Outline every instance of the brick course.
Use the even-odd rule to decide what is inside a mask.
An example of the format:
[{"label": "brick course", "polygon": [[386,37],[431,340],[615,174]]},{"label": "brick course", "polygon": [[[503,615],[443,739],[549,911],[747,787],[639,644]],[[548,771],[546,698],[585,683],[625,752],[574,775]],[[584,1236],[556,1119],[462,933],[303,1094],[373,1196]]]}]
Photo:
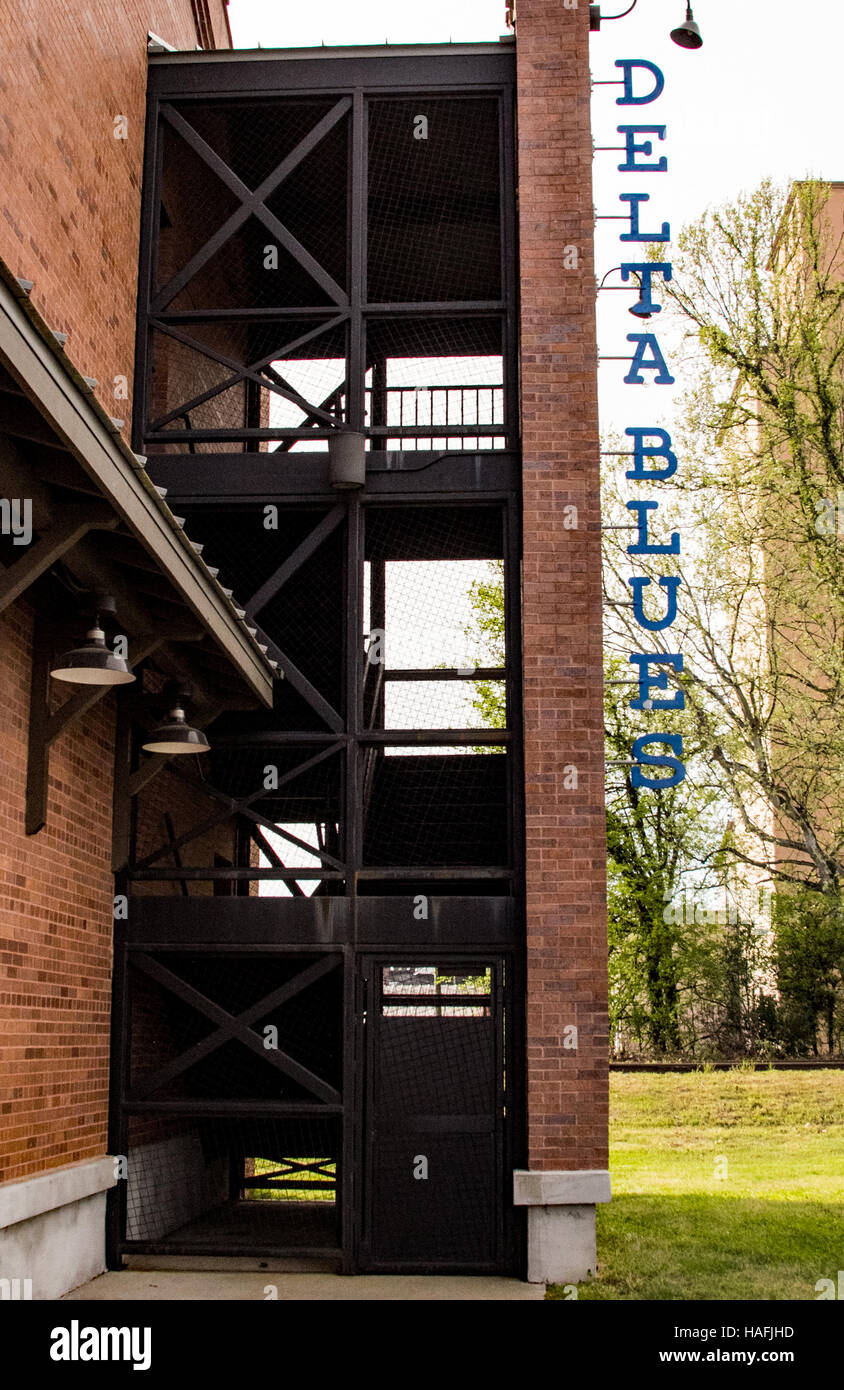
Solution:
[{"label": "brick course", "polygon": [[[524,537],[523,580],[523,634],[526,789],[529,1167],[536,1169],[604,1168],[607,1164],[607,1114],[606,917],[599,464],[592,203],[588,5],[568,9],[558,0],[520,0],[517,21],[518,140]],[[565,247],[578,247],[579,269],[564,268]],[[565,506],[578,507],[578,530],[565,529]],[[565,789],[564,780],[569,764],[578,768],[578,789]],[[578,1050],[565,1047],[567,1024],[578,1028]]]},{"label": "brick course", "polygon": [[0,1182],[97,1155],[105,1152],[109,1043],[113,881],[110,872],[110,854],[114,711],[108,698],[57,739],[51,752],[47,824],[37,836],[25,837],[24,816],[33,615],[28,605],[20,601],[0,619],[0,731],[2,735],[2,796],[0,800],[0,1018],[3,1046],[0,1055]]}]

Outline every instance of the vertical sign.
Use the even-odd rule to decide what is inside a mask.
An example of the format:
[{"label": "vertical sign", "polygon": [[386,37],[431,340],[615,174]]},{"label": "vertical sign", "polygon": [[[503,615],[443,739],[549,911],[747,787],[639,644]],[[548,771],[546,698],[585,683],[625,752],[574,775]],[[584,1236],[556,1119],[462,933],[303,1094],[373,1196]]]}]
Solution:
[{"label": "vertical sign", "polygon": [[[663,790],[675,786],[686,777],[681,734],[656,733],[639,736],[633,743],[632,786]],[[638,691],[630,706],[641,711],[684,709],[684,691],[677,690],[670,698],[654,697],[651,692],[668,689],[668,672],[654,667],[667,667],[679,674],[683,671],[683,653],[635,651],[629,657],[638,678]],[[658,427],[636,427],[624,431],[633,441],[633,465],[624,476],[630,481],[653,483],[668,480],[679,467],[669,432]],[[668,157],[653,152],[666,135],[665,125],[635,122],[616,127],[623,139],[624,159],[618,171],[650,177],[668,171]],[[641,245],[669,242],[670,224],[657,218],[647,205],[651,200],[648,192],[621,193],[619,197],[630,225],[620,236],[624,253],[642,256]],[[616,105],[630,107],[647,106],[659,99],[665,86],[663,72],[648,59],[619,59],[614,65],[622,70],[623,95],[616,99]],[[625,383],[643,386],[646,372],[652,372],[654,384],[670,386],[674,382],[655,333],[636,332],[626,335],[634,350]],[[633,576],[628,582],[632,590],[634,618],[645,633],[669,629],[677,617],[677,594],[682,580],[676,576],[662,576],[658,581],[666,611],[657,619],[646,617],[644,591],[652,584],[649,577]],[[629,311],[641,319],[660,313],[661,306],[652,300],[655,275],[667,283],[672,277],[672,264],[661,259],[632,259],[621,264],[622,279],[639,281],[639,300]],[[659,502],[636,499],[625,504],[636,520],[638,535],[626,550],[632,556],[680,553],[680,535],[673,532],[667,545],[651,541],[648,530],[649,514],[658,510]],[[664,769],[659,777],[644,770]],[[648,751],[656,745],[663,751]]]}]

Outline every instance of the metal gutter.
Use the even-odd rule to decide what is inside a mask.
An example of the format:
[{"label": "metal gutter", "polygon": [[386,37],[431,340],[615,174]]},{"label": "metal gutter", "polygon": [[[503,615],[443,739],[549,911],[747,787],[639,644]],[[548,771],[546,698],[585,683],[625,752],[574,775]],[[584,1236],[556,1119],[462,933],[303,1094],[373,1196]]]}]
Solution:
[{"label": "metal gutter", "polygon": [[149,53],[150,66],[168,66],[188,63],[199,66],[214,63],[275,62],[336,59],[402,57],[485,56],[500,53],[502,45],[514,42],[513,36],[507,35],[496,41],[467,43],[325,46],[321,47],[196,50],[180,50],[164,53]]}]

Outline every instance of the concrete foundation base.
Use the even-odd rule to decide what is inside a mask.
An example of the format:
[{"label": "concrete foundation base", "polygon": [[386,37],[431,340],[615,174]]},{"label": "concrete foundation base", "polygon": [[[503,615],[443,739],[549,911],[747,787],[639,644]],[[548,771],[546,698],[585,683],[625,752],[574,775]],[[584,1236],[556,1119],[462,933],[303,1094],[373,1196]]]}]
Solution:
[{"label": "concrete foundation base", "polygon": [[106,1190],[115,1184],[113,1159],[104,1158],[60,1168],[23,1180],[0,1185],[0,1298],[59,1299],[64,1293],[101,1273],[105,1267],[105,1222]]},{"label": "concrete foundation base", "polygon": [[531,1207],[528,1212],[528,1257],[527,1280],[532,1283],[574,1283],[594,1275],[597,1259],[594,1205],[547,1207],[543,1206]]},{"label": "concrete foundation base", "polygon": [[575,1283],[595,1275],[596,1265],[595,1204],[611,1200],[609,1172],[601,1170],[547,1172],[517,1171],[514,1175],[514,1204],[528,1206],[528,1281],[532,1283]]}]

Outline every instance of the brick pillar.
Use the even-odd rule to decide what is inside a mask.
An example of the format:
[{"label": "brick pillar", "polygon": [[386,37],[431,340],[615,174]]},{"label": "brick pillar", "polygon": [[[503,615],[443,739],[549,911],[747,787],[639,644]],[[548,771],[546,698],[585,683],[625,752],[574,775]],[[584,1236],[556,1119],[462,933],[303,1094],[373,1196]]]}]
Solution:
[{"label": "brick pillar", "polygon": [[594,1201],[607,1200],[608,1040],[606,1009],[606,912],[599,467],[588,4],[567,9],[561,0],[519,0],[517,22],[522,428],[524,525],[523,610],[526,826],[528,1171],[516,1177],[515,1201],[529,1206],[529,1278],[577,1279],[594,1267]]}]

